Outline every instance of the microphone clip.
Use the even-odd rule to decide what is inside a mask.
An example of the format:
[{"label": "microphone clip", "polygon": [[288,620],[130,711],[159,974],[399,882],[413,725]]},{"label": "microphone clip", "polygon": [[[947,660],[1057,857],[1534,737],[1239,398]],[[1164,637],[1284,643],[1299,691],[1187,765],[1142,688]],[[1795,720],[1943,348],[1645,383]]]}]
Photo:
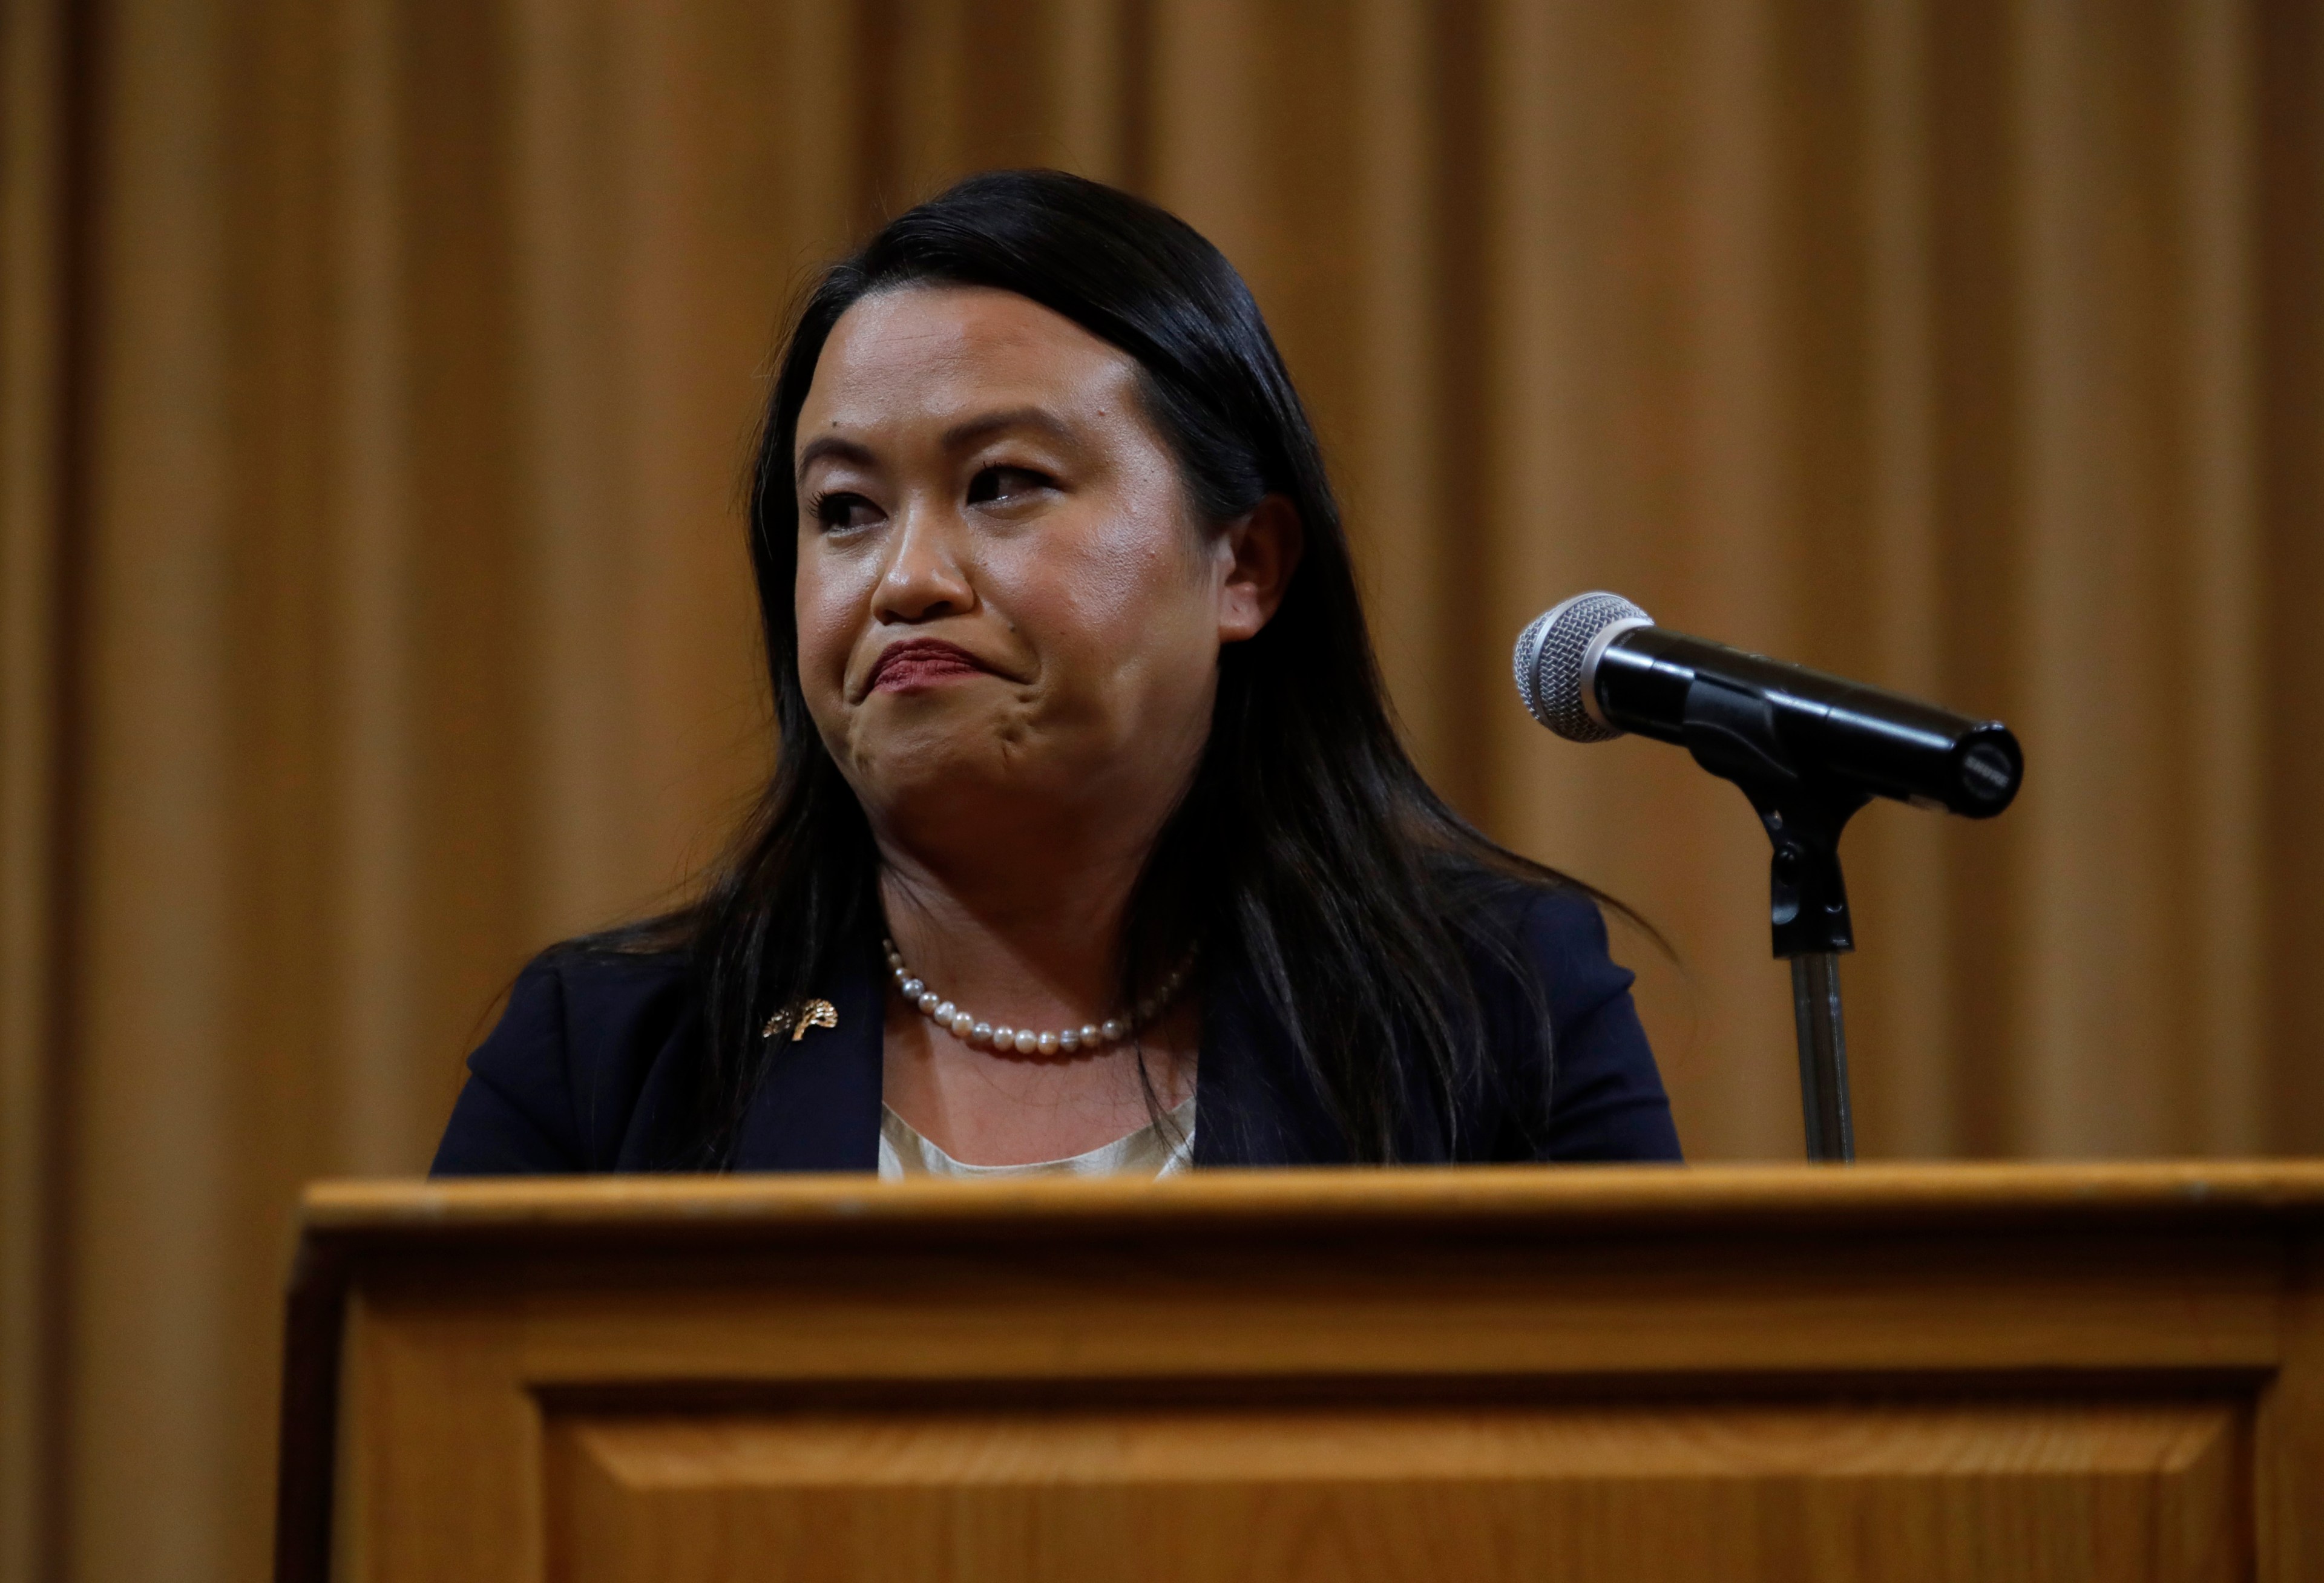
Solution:
[{"label": "microphone clip", "polygon": [[1783,959],[1853,952],[1852,922],[1838,848],[1843,826],[1869,798],[1859,791],[1794,786],[1776,792],[1747,785],[1742,786],[1774,844],[1770,870],[1770,909],[1774,955]]},{"label": "microphone clip", "polygon": [[1775,956],[1791,961],[1806,1152],[1812,1161],[1847,1162],[1855,1156],[1837,957],[1854,949],[1853,929],[1838,846],[1846,824],[1870,798],[1860,787],[1802,774],[1782,737],[1777,711],[1762,693],[1699,671],[1688,688],[1683,713],[1682,738],[1701,767],[1738,785],[1754,807],[1771,842],[1770,911]]},{"label": "microphone clip", "polygon": [[1802,776],[1781,734],[1776,710],[1761,693],[1698,672],[1685,695],[1682,730],[1684,744],[1702,768],[1737,785],[1750,801],[1773,842],[1770,894],[1774,955],[1787,959],[1853,951],[1852,923],[1837,847],[1848,820],[1870,799],[1868,793],[1851,786]]}]

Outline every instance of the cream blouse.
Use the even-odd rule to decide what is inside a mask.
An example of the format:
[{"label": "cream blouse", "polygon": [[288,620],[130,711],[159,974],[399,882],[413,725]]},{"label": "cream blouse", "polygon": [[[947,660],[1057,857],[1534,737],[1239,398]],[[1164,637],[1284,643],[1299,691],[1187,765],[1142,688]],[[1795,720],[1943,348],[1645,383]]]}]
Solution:
[{"label": "cream blouse", "polygon": [[883,1105],[879,1148],[879,1178],[895,1182],[916,1175],[974,1180],[1120,1174],[1162,1177],[1186,1170],[1190,1164],[1194,1143],[1195,1101],[1192,1095],[1167,1116],[1104,1146],[1071,1157],[1018,1164],[978,1165],[955,1160]]}]

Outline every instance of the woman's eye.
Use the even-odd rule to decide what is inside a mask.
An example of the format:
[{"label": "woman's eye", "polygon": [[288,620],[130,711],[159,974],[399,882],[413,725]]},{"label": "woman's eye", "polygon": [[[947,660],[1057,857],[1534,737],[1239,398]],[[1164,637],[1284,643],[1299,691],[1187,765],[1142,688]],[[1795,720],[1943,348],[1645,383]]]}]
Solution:
[{"label": "woman's eye", "polygon": [[972,479],[967,493],[967,502],[971,504],[999,503],[1021,498],[1052,487],[1055,482],[1047,475],[1032,469],[1004,465],[983,468]]},{"label": "woman's eye", "polygon": [[815,518],[825,529],[845,529],[869,526],[879,519],[879,510],[865,497],[853,493],[835,492],[816,497],[812,506]]}]

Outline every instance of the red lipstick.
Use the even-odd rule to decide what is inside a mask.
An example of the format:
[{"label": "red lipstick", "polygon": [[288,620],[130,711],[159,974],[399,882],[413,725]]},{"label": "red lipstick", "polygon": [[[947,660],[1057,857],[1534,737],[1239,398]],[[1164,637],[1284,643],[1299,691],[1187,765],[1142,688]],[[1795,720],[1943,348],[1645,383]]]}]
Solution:
[{"label": "red lipstick", "polygon": [[875,660],[866,691],[916,692],[964,676],[990,673],[990,668],[960,646],[932,639],[912,639],[891,644]]}]

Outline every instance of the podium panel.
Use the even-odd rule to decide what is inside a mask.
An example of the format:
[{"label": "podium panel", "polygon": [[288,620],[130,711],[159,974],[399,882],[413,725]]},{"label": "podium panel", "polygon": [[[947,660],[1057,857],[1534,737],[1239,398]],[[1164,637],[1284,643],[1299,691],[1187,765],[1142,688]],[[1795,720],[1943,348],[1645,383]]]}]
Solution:
[{"label": "podium panel", "polygon": [[551,1418],[547,1464],[549,1574],[580,1583],[723,1583],[732,1578],[1001,1578],[1061,1583],[1087,1578],[1508,1579],[1785,1578],[1907,1579],[2241,1578],[2249,1560],[2235,1520],[2238,1413],[2227,1404],[2123,1408],[2067,1404],[1595,1411],[1445,1402],[1382,1412],[1168,1405],[1047,1413],[1018,1404],[933,1412],[911,1407]]},{"label": "podium panel", "polygon": [[2324,1168],[2239,1166],[1228,1173],[1157,1183],[872,1184],[859,1180],[326,1185],[312,1189],[287,1396],[282,1576],[491,1580],[979,1579],[2324,1578],[2324,1303],[2317,1289]]}]

